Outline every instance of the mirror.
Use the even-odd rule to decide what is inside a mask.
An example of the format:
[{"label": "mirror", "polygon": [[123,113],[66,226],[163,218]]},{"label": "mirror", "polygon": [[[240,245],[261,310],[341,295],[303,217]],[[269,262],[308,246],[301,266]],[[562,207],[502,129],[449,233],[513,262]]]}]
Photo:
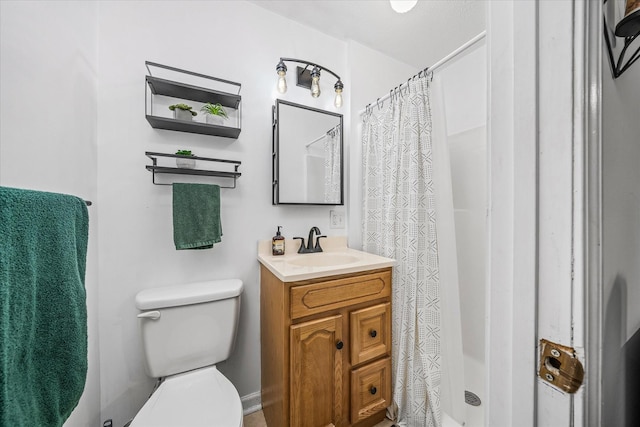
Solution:
[{"label": "mirror", "polygon": [[274,107],[273,152],[273,204],[343,205],[343,128],[342,115],[277,99]]}]

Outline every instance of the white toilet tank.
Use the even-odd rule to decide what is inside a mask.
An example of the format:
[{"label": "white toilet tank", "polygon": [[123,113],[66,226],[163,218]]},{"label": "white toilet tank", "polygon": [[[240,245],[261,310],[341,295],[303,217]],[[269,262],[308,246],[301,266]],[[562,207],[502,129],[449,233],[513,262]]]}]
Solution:
[{"label": "white toilet tank", "polygon": [[147,373],[153,378],[163,377],[215,364],[228,358],[234,346],[240,307],[240,297],[243,287],[242,281],[238,279],[227,279],[170,286],[144,290],[137,294],[135,300],[136,307],[143,312],[138,315],[142,341],[146,361]]}]

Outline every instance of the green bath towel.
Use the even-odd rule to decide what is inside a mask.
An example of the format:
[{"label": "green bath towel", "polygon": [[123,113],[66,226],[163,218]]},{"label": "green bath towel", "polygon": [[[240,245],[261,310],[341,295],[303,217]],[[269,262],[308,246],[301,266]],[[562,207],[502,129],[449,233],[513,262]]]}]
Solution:
[{"label": "green bath towel", "polygon": [[0,187],[0,426],[22,427],[47,426],[61,426],[76,406],[84,389],[87,369],[87,350],[86,299],[84,284],[88,233],[88,214],[84,200],[73,196]]},{"label": "green bath towel", "polygon": [[221,242],[222,230],[220,216],[220,189],[219,185],[173,183],[173,212],[174,242],[177,250],[188,249],[205,249],[212,248],[214,244]]}]

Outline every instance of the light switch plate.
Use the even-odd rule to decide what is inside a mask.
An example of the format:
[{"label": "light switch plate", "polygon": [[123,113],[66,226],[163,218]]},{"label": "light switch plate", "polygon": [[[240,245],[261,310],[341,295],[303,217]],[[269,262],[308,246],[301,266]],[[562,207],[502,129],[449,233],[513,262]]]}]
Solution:
[{"label": "light switch plate", "polygon": [[334,210],[330,210],[330,229],[344,229],[345,227],[345,216],[344,212],[342,212]]}]

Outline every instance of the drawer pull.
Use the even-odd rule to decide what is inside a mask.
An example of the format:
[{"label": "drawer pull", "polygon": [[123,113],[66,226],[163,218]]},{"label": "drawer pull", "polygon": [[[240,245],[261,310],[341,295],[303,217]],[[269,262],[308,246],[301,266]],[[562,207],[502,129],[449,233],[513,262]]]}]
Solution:
[{"label": "drawer pull", "polygon": [[369,391],[370,391],[371,394],[374,395],[377,393],[377,388],[374,386],[372,386]]},{"label": "drawer pull", "polygon": [[341,350],[342,349],[344,345],[342,341],[338,341],[336,344],[336,348],[339,350]]},{"label": "drawer pull", "polygon": [[370,334],[371,338],[375,338],[377,335],[377,331],[375,330],[371,330],[369,334]]}]

